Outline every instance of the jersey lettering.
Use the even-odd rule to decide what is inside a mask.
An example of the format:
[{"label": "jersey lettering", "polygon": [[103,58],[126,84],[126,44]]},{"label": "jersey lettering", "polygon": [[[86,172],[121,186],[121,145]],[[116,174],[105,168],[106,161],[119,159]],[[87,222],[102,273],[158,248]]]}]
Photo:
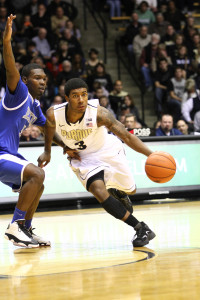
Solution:
[{"label": "jersey lettering", "polygon": [[80,141],[82,140],[92,133],[92,129],[91,128],[89,129],[78,129],[69,131],[63,130],[61,130],[61,135],[67,139],[69,140],[73,140]]}]

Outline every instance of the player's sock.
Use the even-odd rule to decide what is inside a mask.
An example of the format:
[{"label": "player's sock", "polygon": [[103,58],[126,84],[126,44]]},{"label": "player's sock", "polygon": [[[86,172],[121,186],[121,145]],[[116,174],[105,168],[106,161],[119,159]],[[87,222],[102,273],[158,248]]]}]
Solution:
[{"label": "player's sock", "polygon": [[32,219],[28,220],[26,220],[25,223],[25,225],[27,229],[31,228]]},{"label": "player's sock", "polygon": [[13,218],[11,223],[12,223],[17,220],[24,219],[25,219],[26,212],[21,210],[16,207],[15,208]]},{"label": "player's sock", "polygon": [[130,226],[132,226],[134,228],[139,222],[134,216],[130,214],[126,220],[124,222]]}]

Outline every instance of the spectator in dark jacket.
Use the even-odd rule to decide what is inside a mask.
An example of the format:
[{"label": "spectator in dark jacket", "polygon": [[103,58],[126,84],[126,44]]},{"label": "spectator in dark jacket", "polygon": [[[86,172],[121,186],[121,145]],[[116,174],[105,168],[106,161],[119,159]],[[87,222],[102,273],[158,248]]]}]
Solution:
[{"label": "spectator in dark jacket", "polygon": [[164,114],[161,119],[161,122],[159,128],[156,129],[156,136],[167,136],[182,135],[182,134],[178,129],[174,128],[173,127],[173,119],[172,115]]}]

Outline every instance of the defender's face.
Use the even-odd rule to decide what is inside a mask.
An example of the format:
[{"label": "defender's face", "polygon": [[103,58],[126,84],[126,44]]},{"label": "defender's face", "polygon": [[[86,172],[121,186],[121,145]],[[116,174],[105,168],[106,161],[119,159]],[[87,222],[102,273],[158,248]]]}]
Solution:
[{"label": "defender's face", "polygon": [[69,104],[69,109],[73,110],[76,113],[84,113],[86,109],[88,101],[88,96],[87,89],[85,88],[78,88],[80,89],[75,89],[70,91],[69,97],[65,96],[66,100]]},{"label": "defender's face", "polygon": [[40,98],[43,94],[45,90],[47,82],[47,77],[45,73],[42,69],[32,69],[28,77],[23,78],[23,80],[27,86],[30,94],[34,97],[32,98],[40,99]]}]

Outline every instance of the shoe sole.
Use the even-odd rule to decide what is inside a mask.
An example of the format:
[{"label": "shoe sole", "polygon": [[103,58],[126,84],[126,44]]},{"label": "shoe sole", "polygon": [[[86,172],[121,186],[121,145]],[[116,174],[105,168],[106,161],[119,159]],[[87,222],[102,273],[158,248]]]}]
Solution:
[{"label": "shoe sole", "polygon": [[39,243],[37,244],[31,244],[27,242],[23,242],[25,243],[19,241],[18,239],[14,240],[16,239],[12,238],[12,235],[9,235],[9,237],[6,233],[4,236],[4,238],[12,242],[13,244],[14,245],[19,247],[32,248],[37,248],[39,247]]},{"label": "shoe sole", "polygon": [[156,235],[154,232],[150,232],[152,233],[149,233],[146,239],[142,244],[138,245],[134,245],[134,240],[132,243],[134,248],[135,247],[142,247],[146,245],[153,239],[157,236]]}]

